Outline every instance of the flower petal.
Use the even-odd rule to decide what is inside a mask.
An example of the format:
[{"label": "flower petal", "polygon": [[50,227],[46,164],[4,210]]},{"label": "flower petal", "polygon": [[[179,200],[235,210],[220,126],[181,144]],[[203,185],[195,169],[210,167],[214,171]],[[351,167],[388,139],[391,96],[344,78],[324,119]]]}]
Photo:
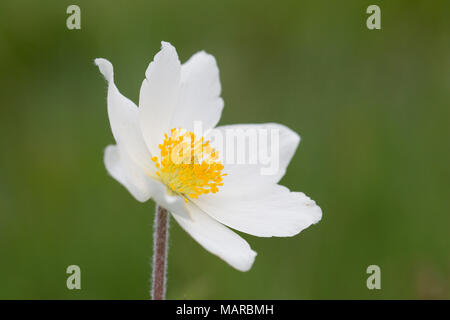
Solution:
[{"label": "flower petal", "polygon": [[143,202],[147,201],[151,196],[153,192],[153,185],[150,178],[145,175],[141,168],[134,163],[126,151],[122,150],[117,146],[110,145],[105,149],[104,160],[106,168],[110,175],[123,185],[138,201]]},{"label": "flower petal", "polygon": [[219,70],[214,56],[202,51],[195,54],[185,63],[181,66],[181,83],[179,103],[173,116],[171,127],[180,127],[194,132],[194,121],[201,121],[203,130],[208,130],[216,126],[220,119],[224,103],[220,95],[221,91],[221,87],[219,75]]},{"label": "flower petal", "polygon": [[[294,154],[300,141],[300,136],[296,133],[284,125],[273,123],[266,123],[264,124],[245,124],[221,126],[210,131],[206,137],[208,139],[212,139],[211,145],[218,151],[225,167],[223,172],[227,174],[224,178],[224,184],[223,188],[234,188],[247,187],[247,183],[256,184],[270,182],[276,183],[284,176],[286,169]],[[239,161],[240,156],[245,157]],[[215,137],[223,137],[218,139]]]},{"label": "flower petal", "polygon": [[151,198],[159,205],[173,213],[187,220],[191,219],[184,206],[184,198],[177,196],[171,196],[167,194],[167,187],[157,180],[149,177],[144,173],[140,167],[133,163],[132,159],[128,157],[126,152],[123,152],[119,146],[109,145],[105,150],[105,155],[104,159],[106,168],[111,176],[119,182],[140,202],[145,202]]},{"label": "flower petal", "polygon": [[104,161],[107,169],[111,176],[124,186],[139,202],[144,202],[152,198],[155,202],[173,213],[183,217],[185,219],[191,219],[188,214],[184,206],[184,198],[177,196],[171,196],[167,194],[167,187],[157,180],[149,177],[145,174],[139,166],[134,163],[127,153],[122,150],[119,146],[110,145],[105,150]]},{"label": "flower petal", "polygon": [[159,155],[158,145],[161,143],[164,136],[170,129],[171,120],[179,99],[180,79],[181,65],[176,50],[170,43],[162,42],[162,48],[160,52],[155,55],[154,59],[149,65],[146,71],[146,77],[141,86],[139,102],[139,114],[140,126],[147,146],[152,154]]},{"label": "flower petal", "polygon": [[190,234],[193,238],[207,250],[216,255],[238,270],[243,271],[248,271],[251,267],[254,261],[256,254],[250,247],[248,243],[237,234],[213,219],[192,203],[187,203],[186,207],[192,219],[190,220],[177,214],[173,214],[175,219],[186,232]]},{"label": "flower petal", "polygon": [[152,180],[153,186],[152,194],[152,198],[156,203],[156,204],[161,206],[166,209],[172,213],[182,217],[187,220],[191,220],[191,218],[188,211],[186,210],[184,198],[177,195],[176,196],[172,196],[167,193],[167,187],[160,182],[156,180]]},{"label": "flower petal", "polygon": [[316,205],[314,201],[301,192],[290,192],[286,187],[275,184],[266,184],[264,185],[256,185],[246,191],[242,188],[235,190],[230,189],[222,190],[215,194],[207,194],[193,200],[202,210],[218,221],[234,229],[257,236],[264,237],[269,237],[274,236],[281,237],[292,236],[297,234],[312,224],[316,223],[321,219],[322,213],[320,207]]},{"label": "flower petal", "polygon": [[152,173],[155,169],[149,152],[143,139],[140,129],[138,118],[138,110],[135,104],[130,100],[121,94],[115,85],[114,80],[113,67],[111,63],[105,59],[99,58],[94,61],[108,82],[108,92],[107,96],[108,114],[113,135],[116,141],[132,159],[148,172]]}]

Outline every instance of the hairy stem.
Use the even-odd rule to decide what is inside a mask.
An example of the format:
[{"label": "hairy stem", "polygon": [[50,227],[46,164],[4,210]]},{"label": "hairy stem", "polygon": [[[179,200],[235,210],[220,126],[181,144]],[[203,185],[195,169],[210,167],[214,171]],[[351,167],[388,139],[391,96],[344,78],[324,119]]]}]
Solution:
[{"label": "hairy stem", "polygon": [[167,256],[168,251],[169,219],[169,212],[164,208],[157,205],[154,223],[153,254],[152,288],[151,295],[153,300],[165,300],[166,282]]}]

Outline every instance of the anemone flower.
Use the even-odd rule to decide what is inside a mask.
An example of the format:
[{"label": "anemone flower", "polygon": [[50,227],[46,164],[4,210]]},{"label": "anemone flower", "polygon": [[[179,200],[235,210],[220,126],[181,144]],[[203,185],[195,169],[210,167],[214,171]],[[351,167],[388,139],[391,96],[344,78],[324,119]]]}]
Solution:
[{"label": "anemone flower", "polygon": [[[105,59],[99,58],[94,61],[108,82],[107,102],[110,125],[116,144],[107,146],[104,155],[104,163],[109,174],[125,187],[138,201],[145,202],[152,198],[156,203],[152,294],[154,299],[163,299],[165,295],[165,280],[169,214],[173,217],[185,231],[207,250],[216,255],[238,270],[245,271],[251,269],[256,253],[243,238],[229,228],[260,237],[292,237],[321,219],[322,213],[320,207],[302,192],[293,192],[278,183],[285,173],[288,165],[300,141],[299,135],[282,124],[247,124],[216,127],[221,115],[224,103],[221,97],[221,86],[215,57],[202,51],[195,54],[184,64],[180,63],[176,50],[170,43],[162,42],[162,47],[148,67],[140,90],[139,107],[120,93],[115,84],[112,64]],[[277,133],[271,141],[261,139],[259,146],[266,150],[275,150],[277,157],[276,164],[269,173],[263,162],[228,161],[222,156],[230,151],[227,145],[230,139],[214,139],[218,136],[227,137],[231,131],[233,139],[248,138],[248,132]],[[243,151],[246,156],[256,157],[257,151],[251,146]],[[204,133],[195,134],[195,124],[200,122]]]}]

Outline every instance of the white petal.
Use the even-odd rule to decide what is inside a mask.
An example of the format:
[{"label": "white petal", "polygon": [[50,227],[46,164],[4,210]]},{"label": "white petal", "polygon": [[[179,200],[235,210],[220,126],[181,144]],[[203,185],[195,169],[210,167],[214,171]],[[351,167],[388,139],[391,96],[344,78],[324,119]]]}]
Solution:
[{"label": "white petal", "polygon": [[104,160],[106,168],[110,175],[123,185],[138,201],[143,202],[147,201],[151,196],[153,192],[153,185],[151,179],[145,175],[141,168],[133,162],[131,158],[129,158],[126,151],[119,149],[119,147],[110,145],[105,149]]},{"label": "white petal", "polygon": [[146,72],[146,77],[141,86],[139,102],[139,117],[141,129],[146,143],[151,153],[155,155],[159,155],[158,145],[161,143],[164,136],[170,129],[171,120],[179,99],[180,79],[181,66],[175,48],[170,44],[166,42],[162,42],[162,48],[160,52],[155,55],[154,59],[149,65]]},{"label": "white petal", "polygon": [[130,100],[121,94],[115,85],[114,80],[113,67],[111,63],[105,59],[99,58],[94,61],[108,82],[108,93],[107,98],[108,110],[108,114],[113,135],[116,141],[128,154],[132,159],[148,172],[154,172],[154,165],[151,160],[151,156],[146,146],[141,133],[138,118],[138,110],[135,104]]},{"label": "white petal", "polygon": [[152,180],[153,182],[152,199],[159,205],[166,209],[172,213],[182,217],[187,220],[191,220],[189,213],[186,208],[184,198],[177,196],[172,196],[167,193],[167,187],[160,182],[156,180]]},{"label": "white petal", "polygon": [[[257,184],[269,182],[277,182],[284,176],[286,169],[294,154],[300,141],[300,136],[296,133],[284,125],[273,123],[268,123],[264,124],[245,124],[222,126],[216,128],[209,133],[207,137],[213,137],[218,134],[223,139],[213,139],[212,146],[218,151],[225,167],[223,172],[228,174],[224,178],[224,184],[223,188],[230,188],[234,189],[243,187],[247,187],[248,184]],[[244,155],[243,161],[239,161],[238,154]],[[244,154],[240,149],[240,140],[244,148]],[[256,157],[251,161],[251,156]]]},{"label": "white petal", "polygon": [[248,271],[251,267],[254,261],[256,254],[250,247],[246,241],[237,234],[213,219],[203,212],[192,203],[187,203],[186,207],[192,220],[190,220],[176,214],[173,215],[182,228],[187,232],[208,251],[218,256],[232,266],[241,271]]},{"label": "white petal", "polygon": [[171,127],[181,127],[190,131],[194,131],[194,122],[199,120],[202,124],[202,129],[207,130],[216,126],[221,116],[224,103],[220,96],[221,90],[221,86],[219,76],[219,70],[215,58],[211,55],[202,51],[195,54],[185,63],[181,66],[181,83],[179,103],[173,116]]},{"label": "white petal", "polygon": [[128,157],[126,152],[124,152],[117,146],[110,145],[105,149],[104,162],[109,174],[125,187],[138,201],[145,202],[151,198],[157,203],[171,212],[180,216],[187,220],[191,219],[186,211],[184,198],[177,196],[171,196],[167,194],[167,187],[163,184],[155,179],[151,178],[144,174],[140,167],[133,163],[132,159]]},{"label": "white petal", "polygon": [[234,192],[230,189],[222,190],[215,194],[211,194],[203,195],[193,201],[205,212],[220,222],[234,229],[257,236],[264,237],[276,236],[279,237],[292,236],[297,234],[301,231],[320,220],[322,215],[321,209],[308,197],[304,194],[299,192],[291,192],[285,187],[274,184],[266,184],[264,185],[256,185],[246,191],[240,188],[240,192]]}]

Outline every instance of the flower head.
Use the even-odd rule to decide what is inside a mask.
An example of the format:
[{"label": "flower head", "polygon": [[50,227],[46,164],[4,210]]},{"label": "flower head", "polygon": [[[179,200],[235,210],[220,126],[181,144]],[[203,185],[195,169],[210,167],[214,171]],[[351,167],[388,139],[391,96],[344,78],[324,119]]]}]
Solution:
[{"label": "flower head", "polygon": [[214,193],[218,192],[218,186],[223,186],[222,177],[226,175],[221,173],[224,167],[218,160],[218,155],[216,151],[209,146],[209,141],[204,142],[204,137],[199,139],[195,137],[194,133],[190,132],[181,133],[180,128],[172,128],[170,135],[165,134],[163,143],[159,145],[160,153],[160,160],[156,155],[151,158],[158,170],[156,173],[162,183],[168,186],[168,190],[183,197],[187,203],[189,197],[195,199],[201,194]]},{"label": "flower head", "polygon": [[[162,48],[147,68],[140,92],[139,107],[120,93],[114,83],[113,67],[109,61],[99,58],[94,61],[108,82],[108,93],[107,100],[109,120],[116,144],[106,147],[104,159],[108,172],[127,189],[141,203],[151,198],[169,211],[182,228],[206,249],[239,270],[246,271],[252,267],[256,254],[245,240],[227,227],[261,237],[280,237],[293,236],[321,219],[322,213],[314,201],[301,192],[293,192],[278,184],[297,148],[301,138],[294,132],[281,124],[261,124],[216,126],[221,116],[223,105],[218,67],[213,56],[202,51],[195,54],[184,64],[180,63],[175,48],[167,42],[162,42]],[[277,150],[278,163],[269,174],[264,174],[264,162],[229,162],[227,157],[239,148],[228,148],[227,142],[237,138],[248,138],[247,132],[277,132],[277,139],[258,141],[263,150]],[[243,154],[251,157],[259,153],[251,148],[244,148]],[[204,130],[200,135],[196,133],[195,123],[201,123]],[[226,137],[232,132],[232,138],[221,144],[217,136]]]}]

